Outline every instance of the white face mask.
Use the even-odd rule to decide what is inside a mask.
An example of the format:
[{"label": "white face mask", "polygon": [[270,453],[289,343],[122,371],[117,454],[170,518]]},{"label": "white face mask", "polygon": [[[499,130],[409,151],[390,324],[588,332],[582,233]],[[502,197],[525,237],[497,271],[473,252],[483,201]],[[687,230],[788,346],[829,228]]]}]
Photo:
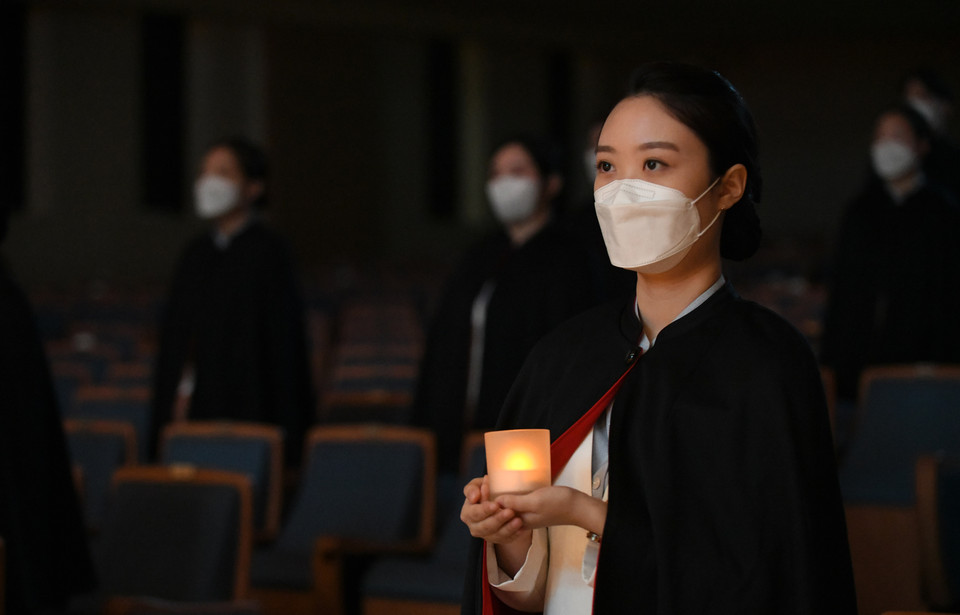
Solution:
[{"label": "white face mask", "polygon": [[886,139],[874,143],[871,149],[871,156],[874,169],[880,177],[888,181],[898,179],[909,173],[918,163],[916,152],[904,143],[893,139]]},{"label": "white face mask", "polygon": [[503,224],[507,225],[523,221],[531,216],[535,211],[539,196],[540,187],[538,182],[530,178],[506,175],[486,182],[486,192],[496,218]]},{"label": "white face mask", "polygon": [[225,178],[214,175],[206,175],[199,178],[195,184],[195,211],[200,218],[209,219],[218,217],[234,208],[240,201],[241,190],[240,185]]},{"label": "white face mask", "polygon": [[701,230],[699,213],[694,204],[718,183],[719,177],[696,199],[691,199],[678,190],[637,179],[615,180],[595,191],[595,206],[605,244],[612,264],[621,268],[652,274],[668,271],[681,261],[695,242],[710,228],[720,215],[720,210],[710,223]]}]

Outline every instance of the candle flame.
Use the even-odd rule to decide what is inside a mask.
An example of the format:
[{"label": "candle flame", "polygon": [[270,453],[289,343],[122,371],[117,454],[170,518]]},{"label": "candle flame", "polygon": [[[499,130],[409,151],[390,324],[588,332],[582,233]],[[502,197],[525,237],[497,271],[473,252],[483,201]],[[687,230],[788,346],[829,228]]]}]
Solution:
[{"label": "candle flame", "polygon": [[510,452],[507,456],[504,462],[504,469],[511,470],[530,470],[535,468],[534,458],[528,450],[518,449]]}]

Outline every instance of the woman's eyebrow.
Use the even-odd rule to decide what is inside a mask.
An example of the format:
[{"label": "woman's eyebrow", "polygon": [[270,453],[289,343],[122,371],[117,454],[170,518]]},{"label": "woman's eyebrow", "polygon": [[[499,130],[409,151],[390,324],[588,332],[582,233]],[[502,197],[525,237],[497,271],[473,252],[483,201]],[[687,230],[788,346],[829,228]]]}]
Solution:
[{"label": "woman's eyebrow", "polygon": [[661,141],[652,141],[654,142],[649,142],[639,145],[637,149],[641,150],[660,149],[667,149],[680,152],[677,145],[671,142]]},{"label": "woman's eyebrow", "polygon": [[[671,142],[663,141],[654,141],[643,143],[637,146],[637,149],[642,151],[654,149],[666,149],[680,152],[677,145]],[[596,153],[605,152],[612,153],[616,151],[612,146],[606,145],[598,145],[596,149]]]}]

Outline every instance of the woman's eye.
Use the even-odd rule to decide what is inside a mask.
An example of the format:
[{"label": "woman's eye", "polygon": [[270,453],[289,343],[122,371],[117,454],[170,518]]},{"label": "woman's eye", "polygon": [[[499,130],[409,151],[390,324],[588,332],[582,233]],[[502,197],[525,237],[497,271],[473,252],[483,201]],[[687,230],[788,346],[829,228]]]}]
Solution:
[{"label": "woman's eye", "polygon": [[645,170],[654,171],[663,166],[661,162],[657,160],[647,160],[644,164]]},{"label": "woman's eye", "polygon": [[608,172],[612,169],[612,165],[608,162],[604,161],[600,161],[596,164],[599,171],[604,173]]}]

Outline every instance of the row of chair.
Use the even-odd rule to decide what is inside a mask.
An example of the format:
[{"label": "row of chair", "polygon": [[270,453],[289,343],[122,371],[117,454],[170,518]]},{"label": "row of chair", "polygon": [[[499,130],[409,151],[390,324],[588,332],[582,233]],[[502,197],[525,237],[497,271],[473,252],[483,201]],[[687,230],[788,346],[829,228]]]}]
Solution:
[{"label": "row of chair", "polygon": [[[417,612],[426,605],[453,613],[459,599],[469,535],[456,518],[448,499],[437,505],[434,436],[426,430],[386,425],[326,426],[314,428],[308,435],[302,477],[288,513],[271,537],[270,519],[276,519],[277,466],[264,458],[268,449],[279,460],[277,439],[263,439],[256,429],[267,426],[186,423],[165,431],[166,465],[128,465],[113,471],[99,529],[92,539],[110,609],[141,603],[144,597],[181,603],[255,601],[265,613],[344,613],[362,601],[392,612]],[[419,599],[410,571],[421,568]],[[438,514],[444,516],[439,540],[435,542]],[[251,443],[257,441],[264,447],[258,452]],[[478,472],[476,459],[470,472]]]},{"label": "row of chair", "polygon": [[[931,602],[925,597],[929,566],[922,563],[921,482],[917,469],[919,460],[928,456],[960,456],[960,366],[916,364],[872,367],[864,370],[858,403],[840,455],[839,476],[847,517],[847,524],[861,613],[875,614],[894,606],[909,609],[921,608],[927,604],[944,606],[939,598]],[[951,550],[947,553],[960,555],[960,550]]]}]

